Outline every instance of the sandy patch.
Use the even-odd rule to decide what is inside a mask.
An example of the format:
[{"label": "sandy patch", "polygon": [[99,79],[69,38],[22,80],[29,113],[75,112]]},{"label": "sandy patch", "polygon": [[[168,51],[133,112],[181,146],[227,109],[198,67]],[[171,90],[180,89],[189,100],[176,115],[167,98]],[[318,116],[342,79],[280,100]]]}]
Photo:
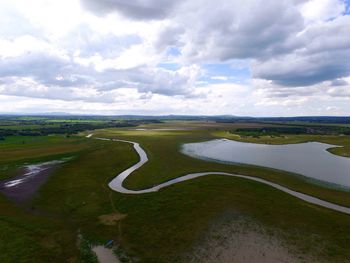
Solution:
[{"label": "sandy patch", "polygon": [[126,214],[116,213],[111,213],[113,214],[108,214],[99,216],[98,218],[100,222],[101,223],[105,225],[114,225],[119,221],[123,219],[127,216]]}]

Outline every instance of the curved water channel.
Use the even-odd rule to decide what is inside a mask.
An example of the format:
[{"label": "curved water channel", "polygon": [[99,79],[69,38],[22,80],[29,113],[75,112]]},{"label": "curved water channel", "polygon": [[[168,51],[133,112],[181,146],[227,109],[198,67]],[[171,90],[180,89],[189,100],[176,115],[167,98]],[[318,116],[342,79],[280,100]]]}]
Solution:
[{"label": "curved water channel", "polygon": [[100,138],[96,138],[96,139],[108,141],[121,142],[132,144],[135,150],[138,154],[140,158],[138,162],[115,177],[108,185],[112,190],[122,193],[129,194],[142,194],[147,193],[156,192],[161,189],[174,184],[196,178],[208,175],[221,175],[235,177],[253,181],[268,185],[272,187],[288,194],[304,201],[350,215],[350,208],[325,201],[315,197],[292,190],[286,187],[280,185],[260,178],[249,176],[244,175],[213,171],[209,172],[192,173],[173,179],[150,188],[139,190],[130,190],[122,186],[124,181],[131,173],[139,168],[149,160],[146,153],[141,147],[138,143],[131,141],[115,139]]}]

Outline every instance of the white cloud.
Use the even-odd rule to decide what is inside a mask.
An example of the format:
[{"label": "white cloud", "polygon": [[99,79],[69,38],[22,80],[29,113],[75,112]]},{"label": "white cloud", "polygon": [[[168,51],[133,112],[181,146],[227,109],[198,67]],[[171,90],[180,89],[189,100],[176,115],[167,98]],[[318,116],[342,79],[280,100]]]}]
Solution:
[{"label": "white cloud", "polygon": [[228,77],[226,76],[212,76],[211,79],[214,80],[227,81],[228,79]]},{"label": "white cloud", "polygon": [[[222,0],[215,1],[185,0],[164,1],[144,0],[131,1],[117,0],[64,0],[60,1],[42,0],[29,1],[21,0],[5,0],[0,3],[0,95],[0,111],[54,111],[89,112],[93,109],[100,113],[141,113],[158,114],[162,113],[259,115],[290,114],[296,111],[305,114],[313,114],[325,112],[340,114],[350,113],[345,104],[350,101],[350,16],[343,15],[345,3],[339,0],[250,0],[242,2]],[[4,100],[20,101],[22,105],[9,107]],[[241,66],[228,69],[229,64]],[[316,101],[323,102],[316,107]],[[215,65],[208,69],[207,64]]]},{"label": "white cloud", "polygon": [[51,45],[47,42],[43,40],[38,39],[30,35],[22,35],[22,36],[15,38],[11,40],[4,39],[0,39],[0,58],[4,60],[5,59],[27,55],[33,52],[40,52],[61,57],[67,57],[64,51],[56,48]]},{"label": "white cloud", "polygon": [[345,5],[344,1],[338,0],[311,0],[307,2],[301,7],[301,12],[304,17],[307,21],[311,21],[315,22],[320,21],[325,21],[336,17],[342,14],[345,10]]}]

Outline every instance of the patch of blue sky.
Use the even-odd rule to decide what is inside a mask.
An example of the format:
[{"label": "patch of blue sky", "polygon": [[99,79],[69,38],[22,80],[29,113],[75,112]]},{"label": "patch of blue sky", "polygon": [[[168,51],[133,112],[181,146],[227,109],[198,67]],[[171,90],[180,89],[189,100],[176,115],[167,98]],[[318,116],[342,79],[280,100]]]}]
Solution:
[{"label": "patch of blue sky", "polygon": [[199,80],[199,82],[212,84],[217,83],[234,83],[245,84],[249,82],[251,78],[251,73],[250,68],[248,63],[241,61],[237,63],[214,63],[206,64],[202,65],[202,69],[203,69],[205,73],[203,75]]},{"label": "patch of blue sky", "polygon": [[162,68],[168,70],[175,71],[181,68],[181,65],[179,63],[165,62],[163,63],[161,63],[157,64],[158,69],[159,68]]},{"label": "patch of blue sky", "polygon": [[178,48],[174,47],[169,47],[168,49],[167,47],[166,55],[169,56],[176,57],[181,55],[181,51]]},{"label": "patch of blue sky", "polygon": [[166,51],[166,55],[168,58],[168,60],[157,64],[157,67],[162,68],[168,70],[175,71],[181,68],[181,64],[176,62],[175,63],[173,58],[175,58],[181,55],[181,53],[179,49],[174,47],[168,47]]},{"label": "patch of blue sky", "polygon": [[[345,8],[342,14],[343,16],[350,15],[350,0],[343,0],[345,7]],[[327,21],[332,21],[336,19],[337,19],[338,16],[334,16],[334,17],[329,18],[325,21],[329,22]]]},{"label": "patch of blue sky", "polygon": [[141,44],[142,43],[142,39],[139,35],[133,34],[129,34],[131,35],[127,35],[120,37],[119,38],[119,44],[121,45],[128,46],[137,44]]},{"label": "patch of blue sky", "polygon": [[349,15],[350,13],[350,0],[345,0],[345,7],[346,5],[344,15]]}]

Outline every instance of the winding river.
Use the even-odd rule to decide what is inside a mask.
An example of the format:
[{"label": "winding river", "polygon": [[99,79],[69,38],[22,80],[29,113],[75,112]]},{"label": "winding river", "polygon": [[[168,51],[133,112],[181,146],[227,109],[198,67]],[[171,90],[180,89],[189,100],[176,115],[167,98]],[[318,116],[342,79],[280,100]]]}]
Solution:
[{"label": "winding river", "polygon": [[249,176],[244,175],[221,172],[214,172],[216,171],[208,172],[192,173],[168,181],[152,187],[147,189],[137,190],[131,190],[123,187],[123,183],[126,178],[134,171],[138,169],[148,161],[148,158],[146,153],[138,143],[131,141],[114,139],[100,138],[96,138],[96,139],[108,141],[120,142],[132,144],[135,150],[138,154],[140,158],[138,162],[129,168],[117,175],[108,185],[112,190],[122,193],[129,194],[142,194],[147,193],[156,192],[161,189],[174,184],[196,178],[208,175],[221,175],[235,177],[253,181],[261,183],[272,187],[288,194],[302,200],[312,204],[318,205],[329,209],[350,215],[350,208],[325,201],[315,197],[292,190],[286,187],[280,185],[260,178]]}]

